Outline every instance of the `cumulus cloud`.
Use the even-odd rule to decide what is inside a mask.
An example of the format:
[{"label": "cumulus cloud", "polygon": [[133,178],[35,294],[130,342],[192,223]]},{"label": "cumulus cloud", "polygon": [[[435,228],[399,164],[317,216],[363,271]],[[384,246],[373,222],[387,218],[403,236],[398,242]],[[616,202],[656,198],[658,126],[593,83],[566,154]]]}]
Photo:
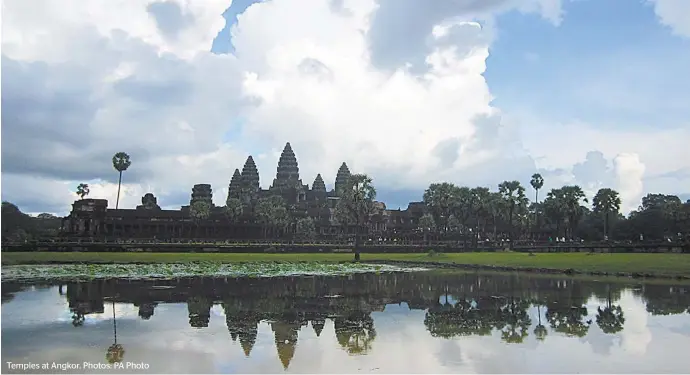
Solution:
[{"label": "cumulus cloud", "polygon": [[647,1],[653,4],[654,10],[661,23],[671,28],[674,33],[680,36],[686,37],[690,37],[690,3],[684,0],[649,0]]},{"label": "cumulus cloud", "polygon": [[635,204],[642,198],[643,192],[643,183],[642,181],[645,170],[645,165],[641,163],[639,155],[630,153],[624,153],[616,156],[614,160],[614,168],[618,182],[617,189],[620,194],[621,199],[626,205],[622,207],[624,212],[628,212],[635,208]]},{"label": "cumulus cloud", "polygon": [[[271,184],[281,147],[289,140],[296,152],[304,182],[309,184],[319,172],[331,187],[338,167],[345,160],[353,171],[370,173],[380,190],[422,190],[431,182],[446,180],[461,184],[492,186],[505,179],[527,180],[538,167],[555,170],[573,180],[570,169],[590,150],[599,150],[609,159],[628,153],[637,153],[639,161],[625,155],[599,179],[627,185],[626,196],[639,196],[640,165],[661,173],[659,157],[638,148],[637,139],[622,139],[619,149],[612,150],[611,142],[585,142],[587,149],[559,144],[531,147],[499,108],[492,105],[493,98],[483,74],[495,32],[496,16],[510,10],[535,13],[557,26],[563,14],[559,0],[512,0],[433,2],[354,0],[310,2],[283,0],[258,2],[218,0],[195,2],[176,0],[123,0],[96,4],[82,1],[46,0],[31,2],[10,0],[3,2],[2,83],[3,136],[2,141],[3,199],[26,203],[19,206],[28,212],[68,212],[76,185],[85,181],[92,185],[92,197],[108,199],[114,207],[117,177],[109,159],[118,150],[130,153],[133,163],[125,175],[120,207],[134,207],[146,191],[155,193],[162,207],[176,207],[187,202],[193,183],[212,183],[215,204],[223,204],[232,172],[252,153],[257,163],[264,188]],[[210,53],[215,37],[232,39],[232,55]],[[236,23],[226,26],[221,15],[235,6]],[[549,163],[535,162],[543,152]],[[676,159],[676,169],[688,166]],[[569,130],[563,128],[545,138]]]}]

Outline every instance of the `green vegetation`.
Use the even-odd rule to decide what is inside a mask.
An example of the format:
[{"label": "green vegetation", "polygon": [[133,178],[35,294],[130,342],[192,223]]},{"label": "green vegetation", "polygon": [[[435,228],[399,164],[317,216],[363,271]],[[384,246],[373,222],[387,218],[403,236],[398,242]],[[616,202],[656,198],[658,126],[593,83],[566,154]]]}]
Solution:
[{"label": "green vegetation", "polygon": [[[533,255],[513,252],[491,253],[460,253],[446,254],[433,252],[429,254],[362,254],[362,260],[372,262],[398,261],[420,263],[453,263],[461,265],[477,265],[522,268],[537,268],[561,270],[572,270],[576,272],[636,273],[661,276],[681,276],[690,277],[690,256],[681,254],[604,254],[572,253],[553,253]],[[218,253],[125,253],[33,252],[31,253],[5,253],[2,257],[2,265],[25,264],[75,263],[179,263],[200,262],[223,263],[265,262],[346,262],[352,260],[352,255],[347,253],[312,254]]]},{"label": "green vegetation", "polygon": [[201,262],[169,263],[109,264],[87,264],[81,263],[57,265],[16,265],[3,268],[2,272],[3,280],[90,279],[119,278],[137,279],[146,278],[171,278],[196,276],[233,277],[268,277],[298,275],[346,275],[358,273],[365,273],[421,270],[418,268],[406,268],[389,265],[384,265],[357,263],[287,262],[247,262],[225,263],[209,261]]},{"label": "green vegetation", "polygon": [[89,185],[84,183],[80,183],[77,187],[76,194],[81,198],[79,199],[84,199],[90,192]]},{"label": "green vegetation", "polygon": [[11,203],[3,201],[1,218],[2,226],[2,242],[22,242],[43,236],[52,237],[57,236],[61,223],[61,219],[49,213],[41,213],[34,217],[21,212],[17,206]]},{"label": "green vegetation", "polygon": [[353,174],[349,178],[342,192],[336,207],[336,215],[338,222],[342,225],[351,226],[355,228],[355,238],[354,245],[355,261],[360,261],[360,248],[362,237],[366,235],[366,230],[369,223],[374,212],[374,202],[376,195],[376,190],[373,185],[371,177],[365,174]]},{"label": "green vegetation", "polygon": [[621,204],[619,193],[609,188],[602,188],[594,196],[590,204],[583,189],[575,184],[549,190],[544,200],[538,201],[540,191],[544,185],[544,180],[540,174],[534,174],[530,182],[535,194],[531,204],[526,195],[526,189],[517,181],[502,181],[495,192],[485,187],[458,186],[447,182],[431,184],[424,192],[424,205],[437,227],[432,232],[428,218],[423,224],[420,219],[416,229],[424,234],[425,239],[430,236],[439,240],[452,239],[476,242],[481,239],[544,240],[552,241],[560,238],[590,241],[612,240],[621,241],[660,241],[664,240],[687,241],[690,234],[690,201],[684,203],[675,195],[647,194],[642,200],[639,208],[626,217],[620,212]]}]

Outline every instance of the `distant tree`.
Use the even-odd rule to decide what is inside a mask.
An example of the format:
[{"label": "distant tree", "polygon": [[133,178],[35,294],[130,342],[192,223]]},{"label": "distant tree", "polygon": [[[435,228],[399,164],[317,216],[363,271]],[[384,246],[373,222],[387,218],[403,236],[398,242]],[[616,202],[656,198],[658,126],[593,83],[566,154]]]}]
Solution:
[{"label": "distant tree", "polygon": [[123,152],[118,152],[113,156],[112,161],[114,169],[118,171],[119,175],[118,185],[118,189],[116,201],[116,210],[119,206],[119,201],[120,193],[122,178],[122,173],[130,167],[131,163],[130,157],[127,153]]},{"label": "distant tree", "polygon": [[244,210],[244,206],[241,200],[237,198],[229,197],[226,201],[225,214],[230,222],[236,223],[243,214]]},{"label": "distant tree", "polygon": [[[468,225],[474,228],[472,246],[476,249],[478,236],[485,227],[490,212],[491,196],[490,188],[482,187],[476,187],[471,189],[472,200],[471,211],[471,222],[468,221]],[[480,229],[480,223],[483,222],[483,227]]]},{"label": "distant tree", "polygon": [[544,183],[544,180],[540,173],[536,173],[534,174],[533,174],[530,181],[530,185],[534,188],[535,192],[535,203],[538,203],[538,196],[539,190],[543,187]]},{"label": "distant tree", "polygon": [[270,228],[274,230],[277,228],[283,227],[289,223],[289,217],[285,201],[281,196],[274,195],[266,197],[260,198],[256,204],[255,211],[256,218],[263,228],[265,238],[267,235]]},{"label": "distant tree", "polygon": [[297,220],[296,225],[296,231],[299,237],[309,240],[314,238],[316,234],[316,229],[315,224],[313,219],[309,217],[304,217],[306,218],[301,218]]},{"label": "distant tree", "polygon": [[544,212],[549,221],[555,225],[555,235],[560,236],[560,231],[564,226],[568,214],[564,192],[562,188],[553,189],[548,193],[546,198],[543,202],[543,206]]},{"label": "distant tree", "polygon": [[453,212],[454,208],[457,204],[457,198],[458,188],[452,183],[433,183],[424,191],[423,200],[429,211],[433,217],[436,224],[439,230],[444,233],[448,231],[448,221]]},{"label": "distant tree", "polygon": [[374,208],[373,202],[376,196],[376,191],[372,183],[372,179],[368,176],[364,174],[354,174],[350,176],[344,189],[343,189],[341,198],[338,202],[336,210],[340,212],[339,216],[347,221],[348,225],[354,225],[355,229],[355,242],[354,247],[355,257],[355,261],[360,261],[360,238],[362,229],[367,227]]},{"label": "distant tree", "polygon": [[571,237],[573,237],[578,224],[586,210],[586,207],[583,207],[582,202],[588,202],[584,192],[580,186],[574,185],[564,186],[561,189],[563,193],[564,205],[568,220],[568,225]]},{"label": "distant tree", "polygon": [[78,185],[77,190],[76,192],[78,196],[82,199],[90,193],[89,185],[84,183],[82,183]]},{"label": "distant tree", "polygon": [[206,201],[200,200],[192,202],[189,208],[189,213],[194,222],[198,224],[202,221],[207,219],[210,217],[211,209],[211,205]]},{"label": "distant tree", "polygon": [[493,239],[496,240],[497,236],[497,230],[498,224],[506,210],[505,208],[506,204],[501,193],[497,192],[491,192],[488,198],[487,206],[487,211],[492,223],[493,229]]},{"label": "distant tree", "polygon": [[[535,202],[534,200],[535,205],[539,203],[538,199],[538,195],[539,191],[543,186],[544,184],[544,180],[541,174],[537,173],[533,174],[530,181],[530,185],[532,186],[535,191]],[[534,213],[535,217],[534,222],[535,226],[537,226],[539,222],[538,218],[539,212],[536,208],[536,205],[535,208]]]},{"label": "distant tree", "polygon": [[618,192],[609,188],[603,188],[598,190],[593,199],[592,203],[594,212],[600,214],[604,213],[604,234],[605,238],[608,238],[608,231],[610,227],[609,215],[612,213],[616,215],[619,213],[621,202]]},{"label": "distant tree", "polygon": [[44,220],[51,219],[55,219],[58,217],[54,215],[49,213],[41,213],[37,215],[37,218],[40,219]]},{"label": "distant tree", "polygon": [[434,219],[432,215],[428,213],[426,213],[420,218],[419,223],[419,229],[421,229],[424,234],[424,240],[425,244],[428,244],[428,233],[435,230],[436,225]]},{"label": "distant tree", "polygon": [[527,207],[528,200],[525,195],[525,190],[519,181],[503,181],[499,186],[499,192],[502,196],[505,202],[507,209],[507,214],[509,230],[510,230],[509,235],[511,242],[513,238],[514,227],[513,225],[514,213],[522,207]]}]

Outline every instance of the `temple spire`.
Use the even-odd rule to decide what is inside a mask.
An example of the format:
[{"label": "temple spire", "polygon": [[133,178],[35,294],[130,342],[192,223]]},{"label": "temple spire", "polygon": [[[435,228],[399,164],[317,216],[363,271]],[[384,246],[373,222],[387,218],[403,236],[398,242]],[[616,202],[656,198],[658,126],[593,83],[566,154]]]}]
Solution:
[{"label": "temple spire", "polygon": [[317,192],[321,192],[325,193],[326,192],[326,188],[325,183],[321,175],[319,174],[318,173],[312,185],[312,191]]},{"label": "temple spire", "polygon": [[296,157],[289,142],[287,142],[280,156],[278,163],[276,177],[274,182],[274,186],[284,184],[289,181],[295,182],[299,181],[299,169]]},{"label": "temple spire", "polygon": [[241,187],[241,174],[239,170],[240,169],[235,169],[235,170],[230,182],[228,192],[228,199],[233,198],[235,198],[239,199],[240,195]]},{"label": "temple spire", "polygon": [[346,185],[351,175],[350,171],[348,167],[344,161],[338,170],[335,182],[335,191],[337,195],[340,195],[342,190]]},{"label": "temple spire", "polygon": [[251,190],[255,191],[259,191],[259,175],[258,170],[251,154],[247,159],[243,167],[241,174],[241,178],[242,186]]}]

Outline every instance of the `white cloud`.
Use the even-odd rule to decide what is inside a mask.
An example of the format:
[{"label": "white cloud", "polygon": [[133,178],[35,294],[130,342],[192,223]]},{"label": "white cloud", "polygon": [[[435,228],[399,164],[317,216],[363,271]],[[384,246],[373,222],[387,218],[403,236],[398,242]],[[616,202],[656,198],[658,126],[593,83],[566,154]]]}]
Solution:
[{"label": "white cloud", "polygon": [[661,23],[671,28],[675,34],[686,37],[690,37],[690,3],[684,0],[647,0],[653,4],[655,13],[659,18]]},{"label": "white cloud", "polygon": [[[525,145],[513,126],[495,106],[484,75],[497,14],[513,9],[536,13],[558,25],[563,13],[558,0],[513,1],[497,0],[490,6],[462,0],[445,11],[432,2],[399,3],[369,0],[343,1],[341,11],[334,12],[328,1],[273,0],[256,4],[240,15],[232,31],[235,56],[210,54],[211,42],[223,25],[222,12],[230,5],[228,0],[194,2],[175,0],[153,9],[148,0],[112,1],[104,4],[80,1],[47,0],[32,2],[10,0],[3,2],[3,156],[3,198],[64,213],[69,209],[75,184],[90,181],[93,198],[108,198],[114,207],[117,175],[110,164],[111,155],[119,151],[129,152],[134,163],[124,175],[120,207],[134,207],[146,191],[155,192],[162,207],[185,203],[194,183],[212,183],[217,204],[223,204],[229,178],[251,152],[256,159],[264,188],[272,182],[279,152],[286,141],[291,142],[299,160],[302,179],[310,184],[319,172],[330,185],[341,162],[346,161],[353,171],[370,173],[379,188],[421,190],[433,181],[448,180],[463,184],[495,185],[503,179],[525,177],[536,171],[532,155],[545,155],[545,165],[568,169],[591,150],[602,150],[608,159],[631,152],[638,155],[637,167],[607,171],[607,179],[617,178],[630,200],[640,195],[640,167],[657,172],[688,166],[680,157],[671,161],[639,143],[643,138],[623,134],[614,147],[609,134],[599,134],[590,127],[583,131],[592,137],[579,146],[568,132],[582,128],[566,127],[549,132],[549,139],[567,139],[569,144],[545,142],[538,138]],[[419,15],[418,22],[405,34],[394,34],[382,24]],[[422,39],[423,49],[411,45],[403,53],[383,41],[403,38]],[[682,155],[686,148],[675,149],[679,134],[666,134],[676,155]],[[400,52],[395,64],[381,65],[381,56]],[[424,71],[407,68],[416,61],[427,62]],[[617,163],[622,166],[634,159],[621,156]],[[483,28],[470,21],[483,20]]]}]

